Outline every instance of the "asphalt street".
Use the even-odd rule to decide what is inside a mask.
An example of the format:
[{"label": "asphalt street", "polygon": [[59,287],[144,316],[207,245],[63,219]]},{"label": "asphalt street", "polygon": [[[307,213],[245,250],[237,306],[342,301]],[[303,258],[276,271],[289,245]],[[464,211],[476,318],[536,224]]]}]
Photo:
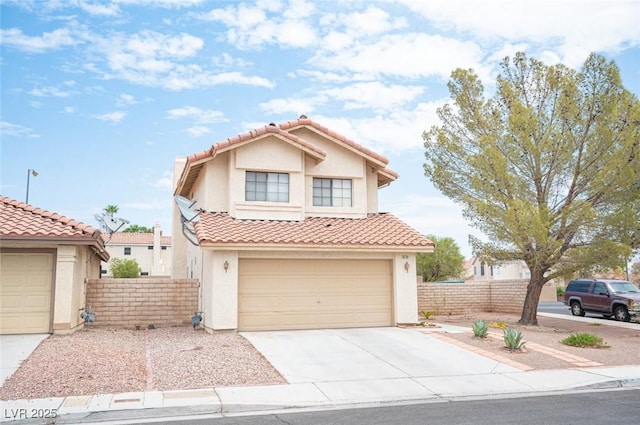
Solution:
[{"label": "asphalt street", "polygon": [[156,422],[171,425],[203,424],[224,425],[354,425],[386,425],[391,424],[414,425],[466,425],[492,425],[504,423],[510,423],[522,425],[596,425],[604,424],[611,425],[636,424],[640,415],[640,390],[609,390],[602,391],[534,396],[529,395],[516,398],[500,398],[494,399],[447,401],[347,409],[307,411],[292,413],[283,412],[260,415],[198,418],[194,416],[187,418],[165,422],[155,418]]}]

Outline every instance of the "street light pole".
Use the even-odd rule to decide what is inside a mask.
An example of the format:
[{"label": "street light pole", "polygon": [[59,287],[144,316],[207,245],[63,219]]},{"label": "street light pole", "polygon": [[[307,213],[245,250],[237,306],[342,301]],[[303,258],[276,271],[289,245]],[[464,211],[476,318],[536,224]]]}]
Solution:
[{"label": "street light pole", "polygon": [[25,203],[29,204],[29,191],[30,177],[32,174],[35,178],[38,174],[38,172],[33,169],[28,169],[27,178],[26,195],[26,199]]}]

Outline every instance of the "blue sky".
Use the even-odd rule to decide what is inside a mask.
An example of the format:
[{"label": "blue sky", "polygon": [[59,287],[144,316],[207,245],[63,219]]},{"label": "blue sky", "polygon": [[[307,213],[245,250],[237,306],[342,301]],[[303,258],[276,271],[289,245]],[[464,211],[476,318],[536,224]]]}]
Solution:
[{"label": "blue sky", "polygon": [[447,81],[453,68],[474,68],[490,92],[501,60],[520,51],[551,64],[561,62],[577,69],[592,50],[616,61],[626,87],[638,95],[640,91],[640,1],[424,1],[416,0],[362,1],[267,0],[251,2],[192,0],[1,0],[1,147],[0,194],[25,201],[28,168],[40,173],[30,179],[29,203],[96,226],[94,218],[108,203],[120,206],[119,216],[146,227],[159,222],[166,235],[171,232],[172,174],[174,159],[208,149],[213,143],[271,122],[282,122],[304,115],[390,158],[389,167],[401,175],[395,183],[380,191],[380,211],[390,211],[423,233],[454,237],[466,257],[471,256],[467,235],[478,233],[464,222],[460,208],[441,195],[423,175],[422,132],[438,122],[434,111],[448,100]]}]

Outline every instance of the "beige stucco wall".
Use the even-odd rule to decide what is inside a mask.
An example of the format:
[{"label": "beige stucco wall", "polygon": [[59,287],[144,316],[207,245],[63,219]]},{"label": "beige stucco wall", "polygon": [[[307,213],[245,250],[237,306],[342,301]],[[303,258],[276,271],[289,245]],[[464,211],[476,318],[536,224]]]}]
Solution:
[{"label": "beige stucco wall", "polygon": [[100,274],[100,260],[90,248],[84,246],[58,245],[57,250],[56,269],[54,287],[53,330],[54,334],[68,334],[82,327],[85,321],[79,316],[85,307],[86,297],[86,290],[85,283],[87,279],[98,278]]}]

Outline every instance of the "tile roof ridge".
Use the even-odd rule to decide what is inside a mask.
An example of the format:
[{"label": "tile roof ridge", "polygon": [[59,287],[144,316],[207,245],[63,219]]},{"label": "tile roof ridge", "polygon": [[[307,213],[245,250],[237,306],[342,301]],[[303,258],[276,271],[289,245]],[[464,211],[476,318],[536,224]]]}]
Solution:
[{"label": "tile roof ridge", "polygon": [[306,115],[301,115],[301,117],[295,120],[291,120],[280,124],[279,127],[284,130],[288,130],[300,126],[310,126],[321,132],[346,144],[367,155],[372,157],[382,162],[386,165],[389,163],[388,158],[369,149],[339,133],[326,127],[315,121],[310,119]]},{"label": "tile roof ridge", "polygon": [[269,133],[277,134],[305,147],[310,150],[324,156],[327,154],[324,150],[301,138],[284,130],[278,126],[272,123],[262,126],[228,138],[213,144],[209,150],[188,157],[189,161],[200,159],[210,156],[214,156],[217,151],[252,139]]},{"label": "tile roof ridge", "polygon": [[19,209],[37,216],[59,222],[62,224],[70,226],[75,229],[82,231],[84,233],[90,234],[96,239],[100,234],[99,229],[94,228],[91,226],[81,222],[53,212],[10,198],[9,197],[0,195],[0,202],[12,207]]}]

